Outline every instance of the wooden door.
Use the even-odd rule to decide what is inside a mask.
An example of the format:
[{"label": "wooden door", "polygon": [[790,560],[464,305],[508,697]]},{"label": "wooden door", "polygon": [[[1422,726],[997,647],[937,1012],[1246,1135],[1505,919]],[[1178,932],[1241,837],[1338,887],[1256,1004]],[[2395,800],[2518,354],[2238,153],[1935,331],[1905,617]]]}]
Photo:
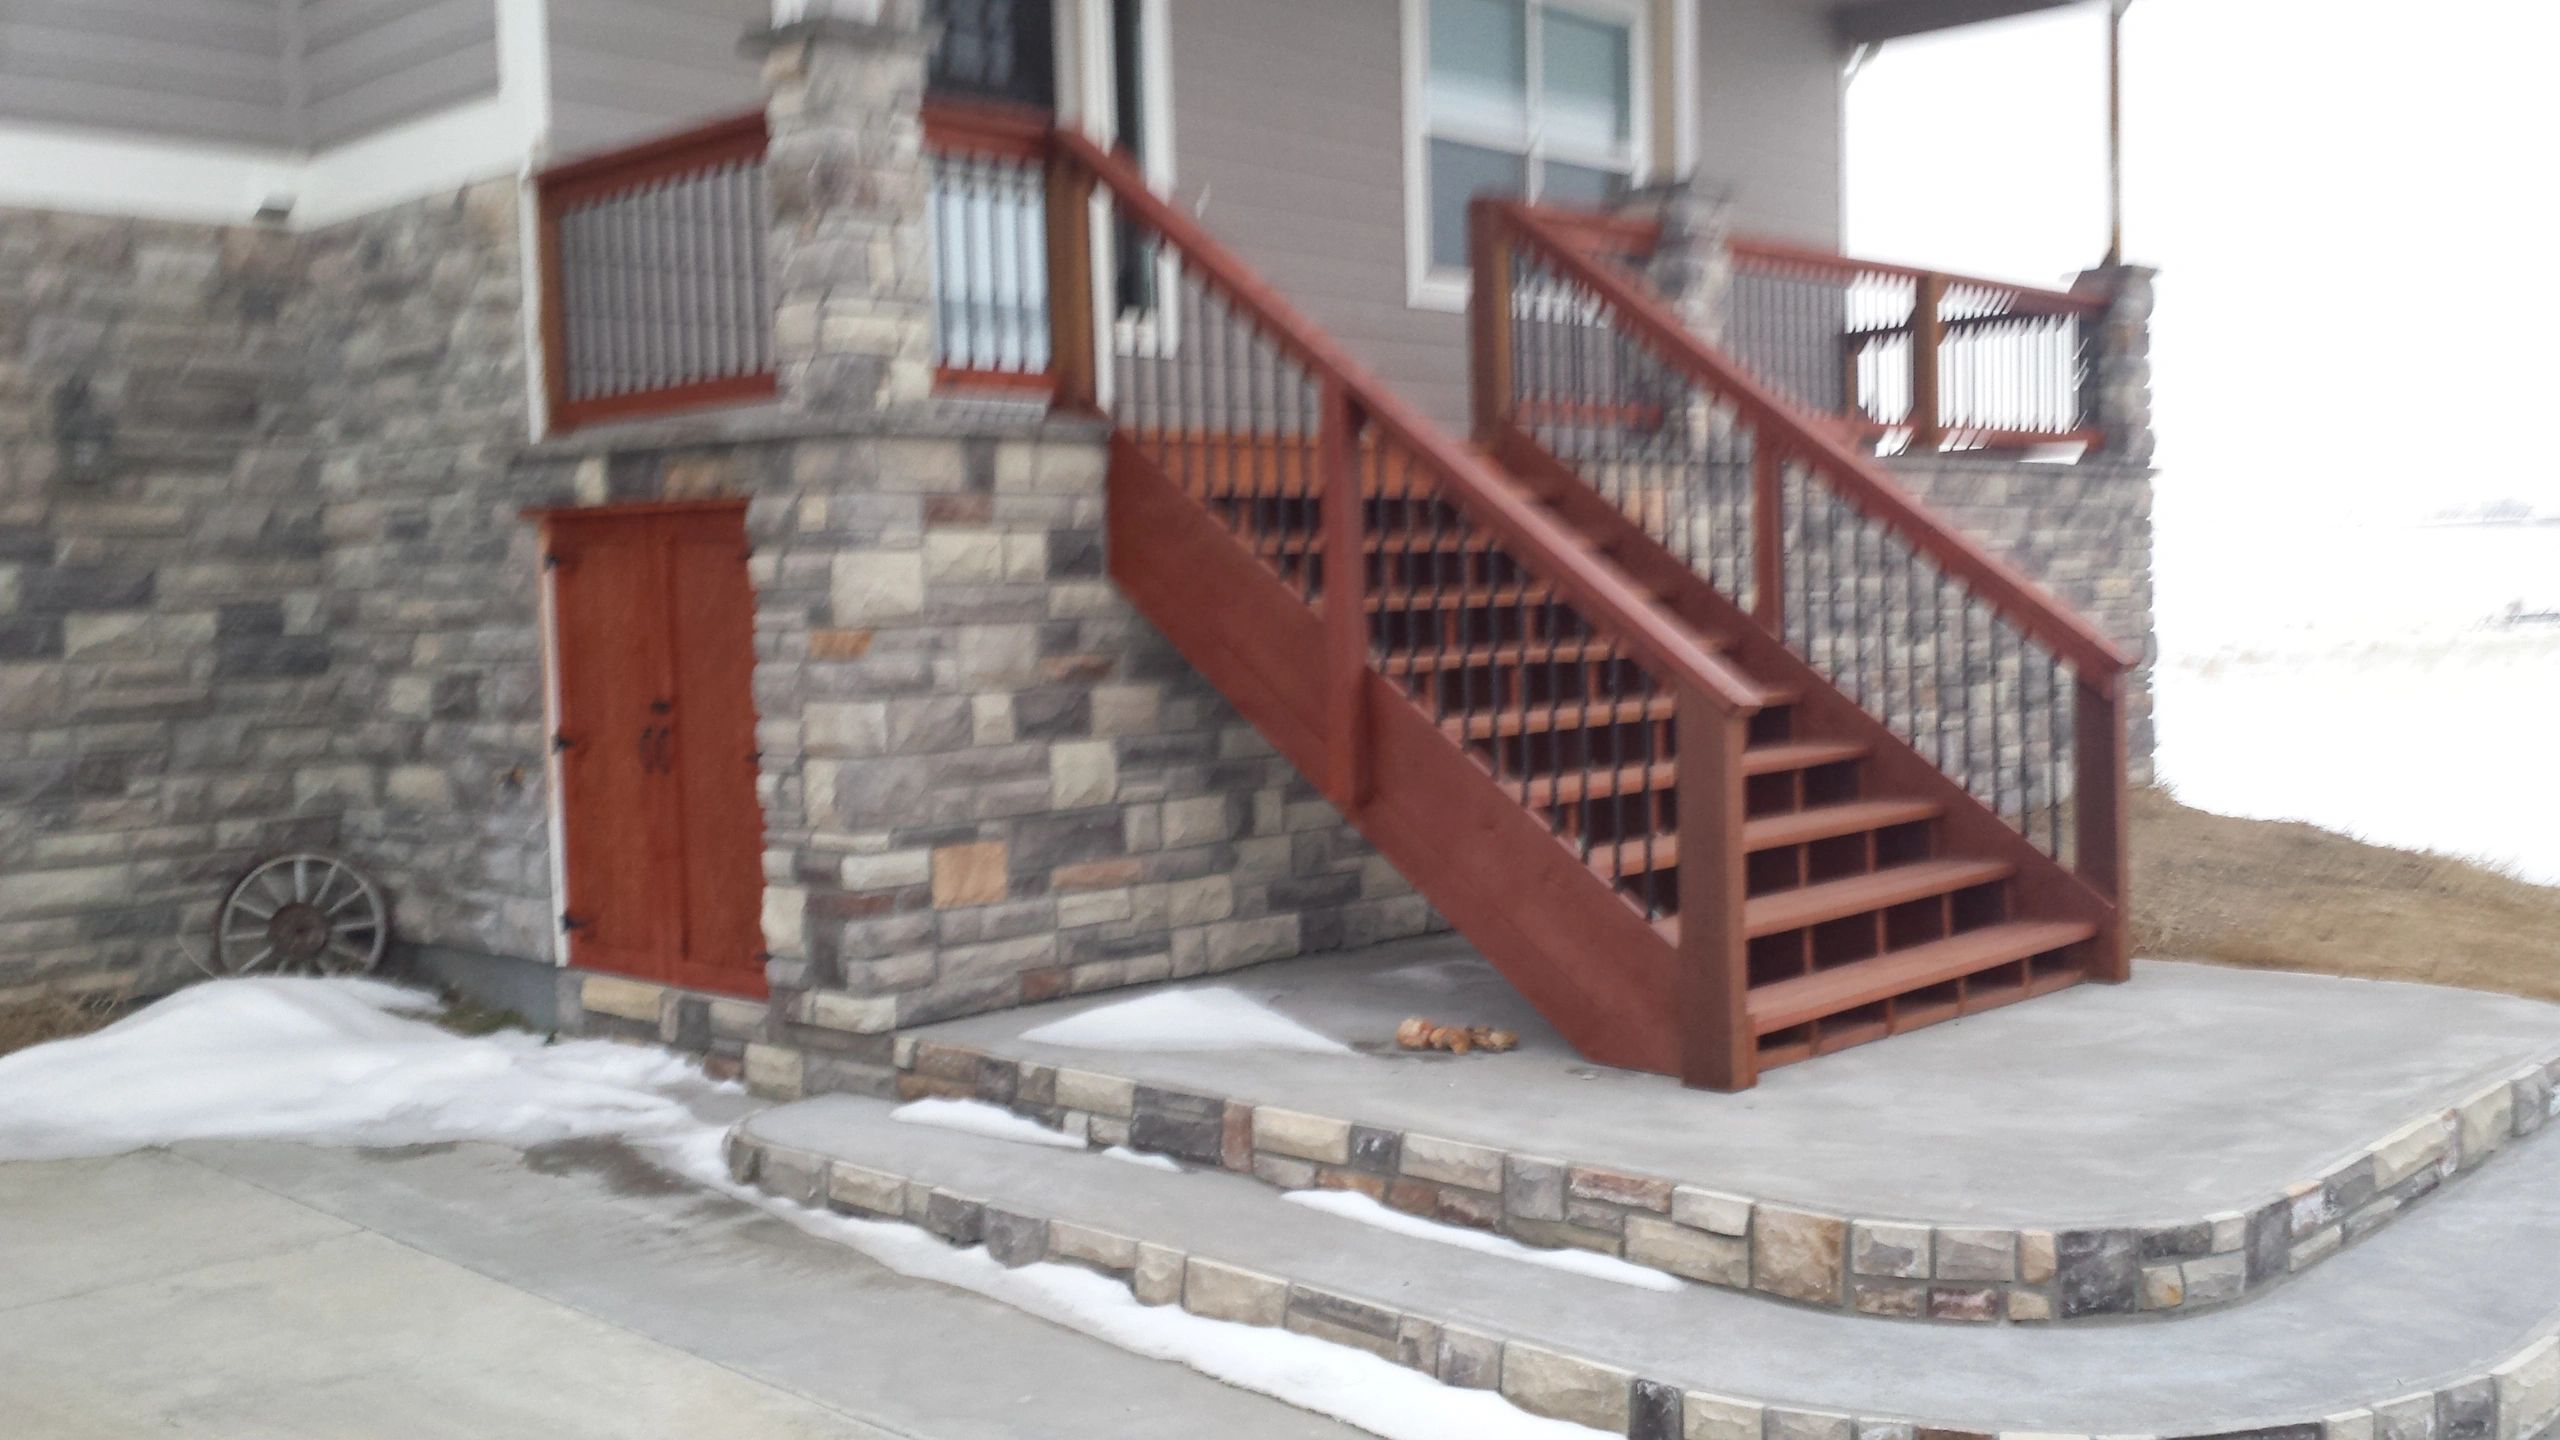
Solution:
[{"label": "wooden door", "polygon": [[762,996],[761,813],[756,791],[752,591],[748,581],[742,504],[734,503],[552,512],[544,516],[546,561],[550,569],[565,892],[563,921],[572,965],[694,988]]}]

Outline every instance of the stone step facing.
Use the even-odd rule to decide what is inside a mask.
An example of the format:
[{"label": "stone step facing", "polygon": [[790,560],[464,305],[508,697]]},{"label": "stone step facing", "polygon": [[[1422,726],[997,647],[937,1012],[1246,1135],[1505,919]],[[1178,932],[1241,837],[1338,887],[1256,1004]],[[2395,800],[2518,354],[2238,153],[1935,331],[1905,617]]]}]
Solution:
[{"label": "stone step facing", "polygon": [[731,1131],[728,1160],[739,1179],[794,1202],[913,1223],[1014,1266],[1044,1261],[1078,1264],[1126,1281],[1139,1300],[1245,1324],[1279,1326],[1368,1351],[1457,1385],[1497,1390],[1524,1409],[1642,1440],[1954,1440],[1983,1436],[2262,1436],[2292,1440],[2527,1440],[2551,1432],[2560,1404],[2560,1145],[2525,1149],[2482,1171],[2461,1203],[2433,1207],[2256,1303],[2168,1325],[1997,1328],[1899,1325],[1691,1285],[1667,1293],[1464,1250],[1291,1203],[1243,1177],[1210,1169],[1168,1173],[1082,1152],[899,1122],[885,1101],[835,1094],[759,1112]]},{"label": "stone step facing", "polygon": [[1116,996],[964,1019],[901,1035],[894,1050],[900,1095],[980,1098],[1083,1137],[1251,1174],[1275,1186],[1356,1188],[1401,1209],[1542,1244],[1596,1249],[1697,1282],[1875,1317],[1974,1324],[2191,1317],[2257,1297],[2412,1212],[2413,1205],[2546,1127],[2560,1074],[2560,1009],[2476,992],[2146,962],[2131,987],[2086,988],[2022,1013],[1994,1013],[1778,1074],[1745,1101],[1585,1065],[1455,938],[1403,944],[1228,981],[1323,1034],[1367,1046],[1408,1012],[1512,1025],[1523,1038],[1518,1054],[1464,1058],[1240,1052],[1084,1052],[1026,1040],[1021,1032]]}]

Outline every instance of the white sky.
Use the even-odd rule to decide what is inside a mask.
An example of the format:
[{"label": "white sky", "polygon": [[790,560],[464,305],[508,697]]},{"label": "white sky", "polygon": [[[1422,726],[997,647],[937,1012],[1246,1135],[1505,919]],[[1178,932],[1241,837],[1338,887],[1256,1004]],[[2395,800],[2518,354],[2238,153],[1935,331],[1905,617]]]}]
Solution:
[{"label": "white sky", "polygon": [[[2560,108],[2552,73],[2560,54],[2560,2],[2534,0],[2136,0],[2126,22],[2127,257],[2163,270],[2153,346],[2164,511],[2241,517],[2277,506],[2328,505],[2336,515],[2386,518],[2509,495],[2560,510],[2560,462],[2542,436],[2560,399],[2560,224]],[[1853,253],[2025,279],[2059,280],[2104,253],[2104,4],[2091,4],[1887,45],[1848,88],[1848,246]]]}]

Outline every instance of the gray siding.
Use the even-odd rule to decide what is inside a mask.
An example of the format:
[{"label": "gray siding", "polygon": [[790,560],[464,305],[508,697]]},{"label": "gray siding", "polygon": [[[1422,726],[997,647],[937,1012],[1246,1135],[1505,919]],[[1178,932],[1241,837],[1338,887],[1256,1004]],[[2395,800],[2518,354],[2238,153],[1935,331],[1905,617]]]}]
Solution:
[{"label": "gray siding", "polygon": [[459,101],[497,93],[496,0],[297,0],[305,142],[313,148],[326,148],[447,107]]},{"label": "gray siding", "polygon": [[232,144],[284,145],[293,139],[281,58],[283,0],[0,0],[0,118],[48,124],[173,135]]},{"label": "gray siding", "polygon": [[[1401,29],[1399,0],[1178,0],[1170,8],[1177,195],[1275,284],[1413,400],[1453,423],[1465,419],[1463,317],[1408,306],[1406,296]],[[1698,26],[1700,172],[1733,185],[1741,226],[1810,243],[1837,244],[1841,203],[1839,55],[1823,8],[1796,0],[1701,0]]]},{"label": "gray siding", "polygon": [[1465,380],[1462,316],[1407,307],[1406,292],[1400,10],[1396,0],[1179,0],[1169,8],[1177,191],[1213,231],[1410,399],[1445,419],[1463,418]]},{"label": "gray siding", "polygon": [[1843,115],[1840,53],[1825,12],[1800,0],[1701,0],[1699,20],[1699,172],[1731,185],[1741,229],[1836,248],[1841,231]]},{"label": "gray siding", "polygon": [[757,62],[739,55],[738,43],[752,25],[770,14],[769,0],[551,0],[549,27],[552,69],[552,149],[561,156],[614,147],[701,121],[759,107],[764,99]]}]

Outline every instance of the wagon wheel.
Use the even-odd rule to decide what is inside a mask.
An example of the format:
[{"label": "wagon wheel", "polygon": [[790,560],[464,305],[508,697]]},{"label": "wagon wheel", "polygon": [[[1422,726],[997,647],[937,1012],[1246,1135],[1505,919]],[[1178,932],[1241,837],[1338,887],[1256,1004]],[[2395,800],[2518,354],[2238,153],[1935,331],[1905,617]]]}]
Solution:
[{"label": "wagon wheel", "polygon": [[364,973],[374,969],[383,956],[389,933],[382,894],[371,879],[336,857],[315,853],[292,853],[261,861],[230,887],[217,912],[213,961],[207,968],[215,976],[304,972],[331,974]]}]

